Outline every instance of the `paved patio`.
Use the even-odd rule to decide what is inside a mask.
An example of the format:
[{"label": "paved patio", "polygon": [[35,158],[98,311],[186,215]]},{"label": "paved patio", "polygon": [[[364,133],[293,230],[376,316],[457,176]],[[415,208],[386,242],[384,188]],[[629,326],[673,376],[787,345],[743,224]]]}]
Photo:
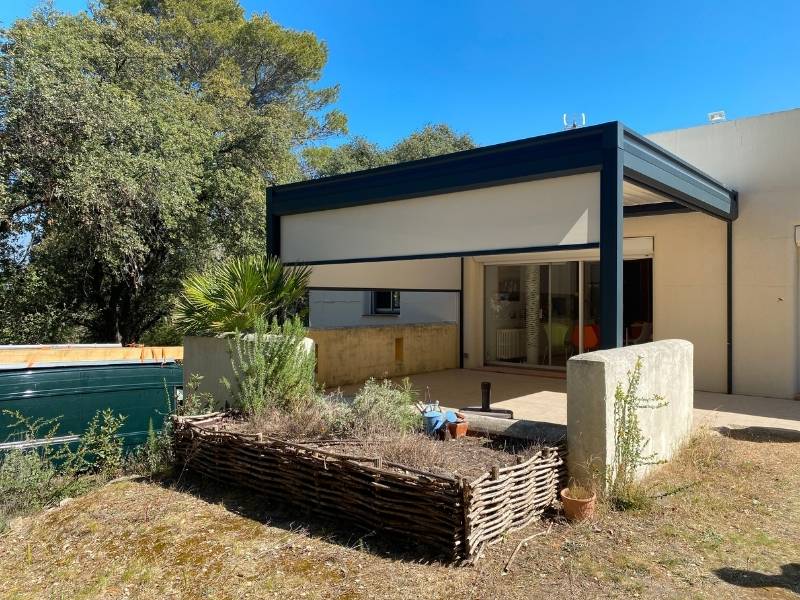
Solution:
[{"label": "paved patio", "polygon": [[[487,380],[492,383],[492,405],[513,410],[516,418],[566,424],[566,380],[523,374],[500,373],[486,370],[453,369],[410,376],[415,388],[422,390],[429,387],[433,399],[448,407],[457,408],[480,405],[481,397],[480,383]],[[731,395],[697,391],[694,400],[694,427],[753,427],[800,431],[800,401],[749,396]]]}]

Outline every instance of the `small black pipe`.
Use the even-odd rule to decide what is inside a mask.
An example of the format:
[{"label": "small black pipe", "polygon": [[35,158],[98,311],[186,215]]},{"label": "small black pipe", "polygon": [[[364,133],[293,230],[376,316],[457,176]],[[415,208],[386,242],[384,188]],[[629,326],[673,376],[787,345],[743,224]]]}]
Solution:
[{"label": "small black pipe", "polygon": [[459,348],[459,368],[464,369],[464,258],[460,257],[460,275],[459,298]]},{"label": "small black pipe", "polygon": [[482,400],[481,409],[482,412],[491,412],[491,382],[485,381],[481,383]]}]

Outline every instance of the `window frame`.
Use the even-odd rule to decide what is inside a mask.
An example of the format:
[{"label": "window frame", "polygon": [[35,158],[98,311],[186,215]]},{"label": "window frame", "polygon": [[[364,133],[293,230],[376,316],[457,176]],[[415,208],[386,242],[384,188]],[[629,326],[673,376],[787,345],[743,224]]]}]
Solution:
[{"label": "window frame", "polygon": [[[374,290],[370,292],[370,315],[375,316],[399,316],[401,308],[400,290]],[[389,307],[378,307],[377,295],[389,293]]]}]

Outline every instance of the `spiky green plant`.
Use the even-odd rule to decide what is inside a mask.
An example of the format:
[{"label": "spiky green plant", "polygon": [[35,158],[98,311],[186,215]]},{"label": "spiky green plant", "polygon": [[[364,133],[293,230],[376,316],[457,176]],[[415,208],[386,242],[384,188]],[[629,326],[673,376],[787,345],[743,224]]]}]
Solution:
[{"label": "spiky green plant", "polygon": [[306,290],[311,270],[307,267],[285,267],[278,258],[257,255],[229,259],[213,266],[206,272],[193,275],[186,279],[173,316],[175,324],[181,332],[191,335],[211,335],[235,331],[246,332],[254,331],[255,319],[261,318],[269,322],[275,319],[281,322],[291,316],[303,313]]},{"label": "spiky green plant", "polygon": [[293,318],[279,324],[275,318],[271,323],[257,316],[253,333],[246,336],[237,334],[229,342],[232,369],[235,377],[234,383],[222,378],[223,383],[247,415],[254,416],[272,408],[287,411],[295,410],[315,399],[315,354],[304,346],[305,329],[299,319]]}]

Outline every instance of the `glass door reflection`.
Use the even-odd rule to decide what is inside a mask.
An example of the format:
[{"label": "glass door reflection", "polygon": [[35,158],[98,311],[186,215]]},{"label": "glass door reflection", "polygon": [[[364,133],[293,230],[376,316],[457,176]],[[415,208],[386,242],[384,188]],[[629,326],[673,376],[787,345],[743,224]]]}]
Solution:
[{"label": "glass door reflection", "polygon": [[487,266],[485,272],[485,362],[511,363],[542,367],[565,367],[567,358],[577,352],[571,345],[572,332],[577,328],[579,317],[579,264],[575,262],[502,266]]}]

